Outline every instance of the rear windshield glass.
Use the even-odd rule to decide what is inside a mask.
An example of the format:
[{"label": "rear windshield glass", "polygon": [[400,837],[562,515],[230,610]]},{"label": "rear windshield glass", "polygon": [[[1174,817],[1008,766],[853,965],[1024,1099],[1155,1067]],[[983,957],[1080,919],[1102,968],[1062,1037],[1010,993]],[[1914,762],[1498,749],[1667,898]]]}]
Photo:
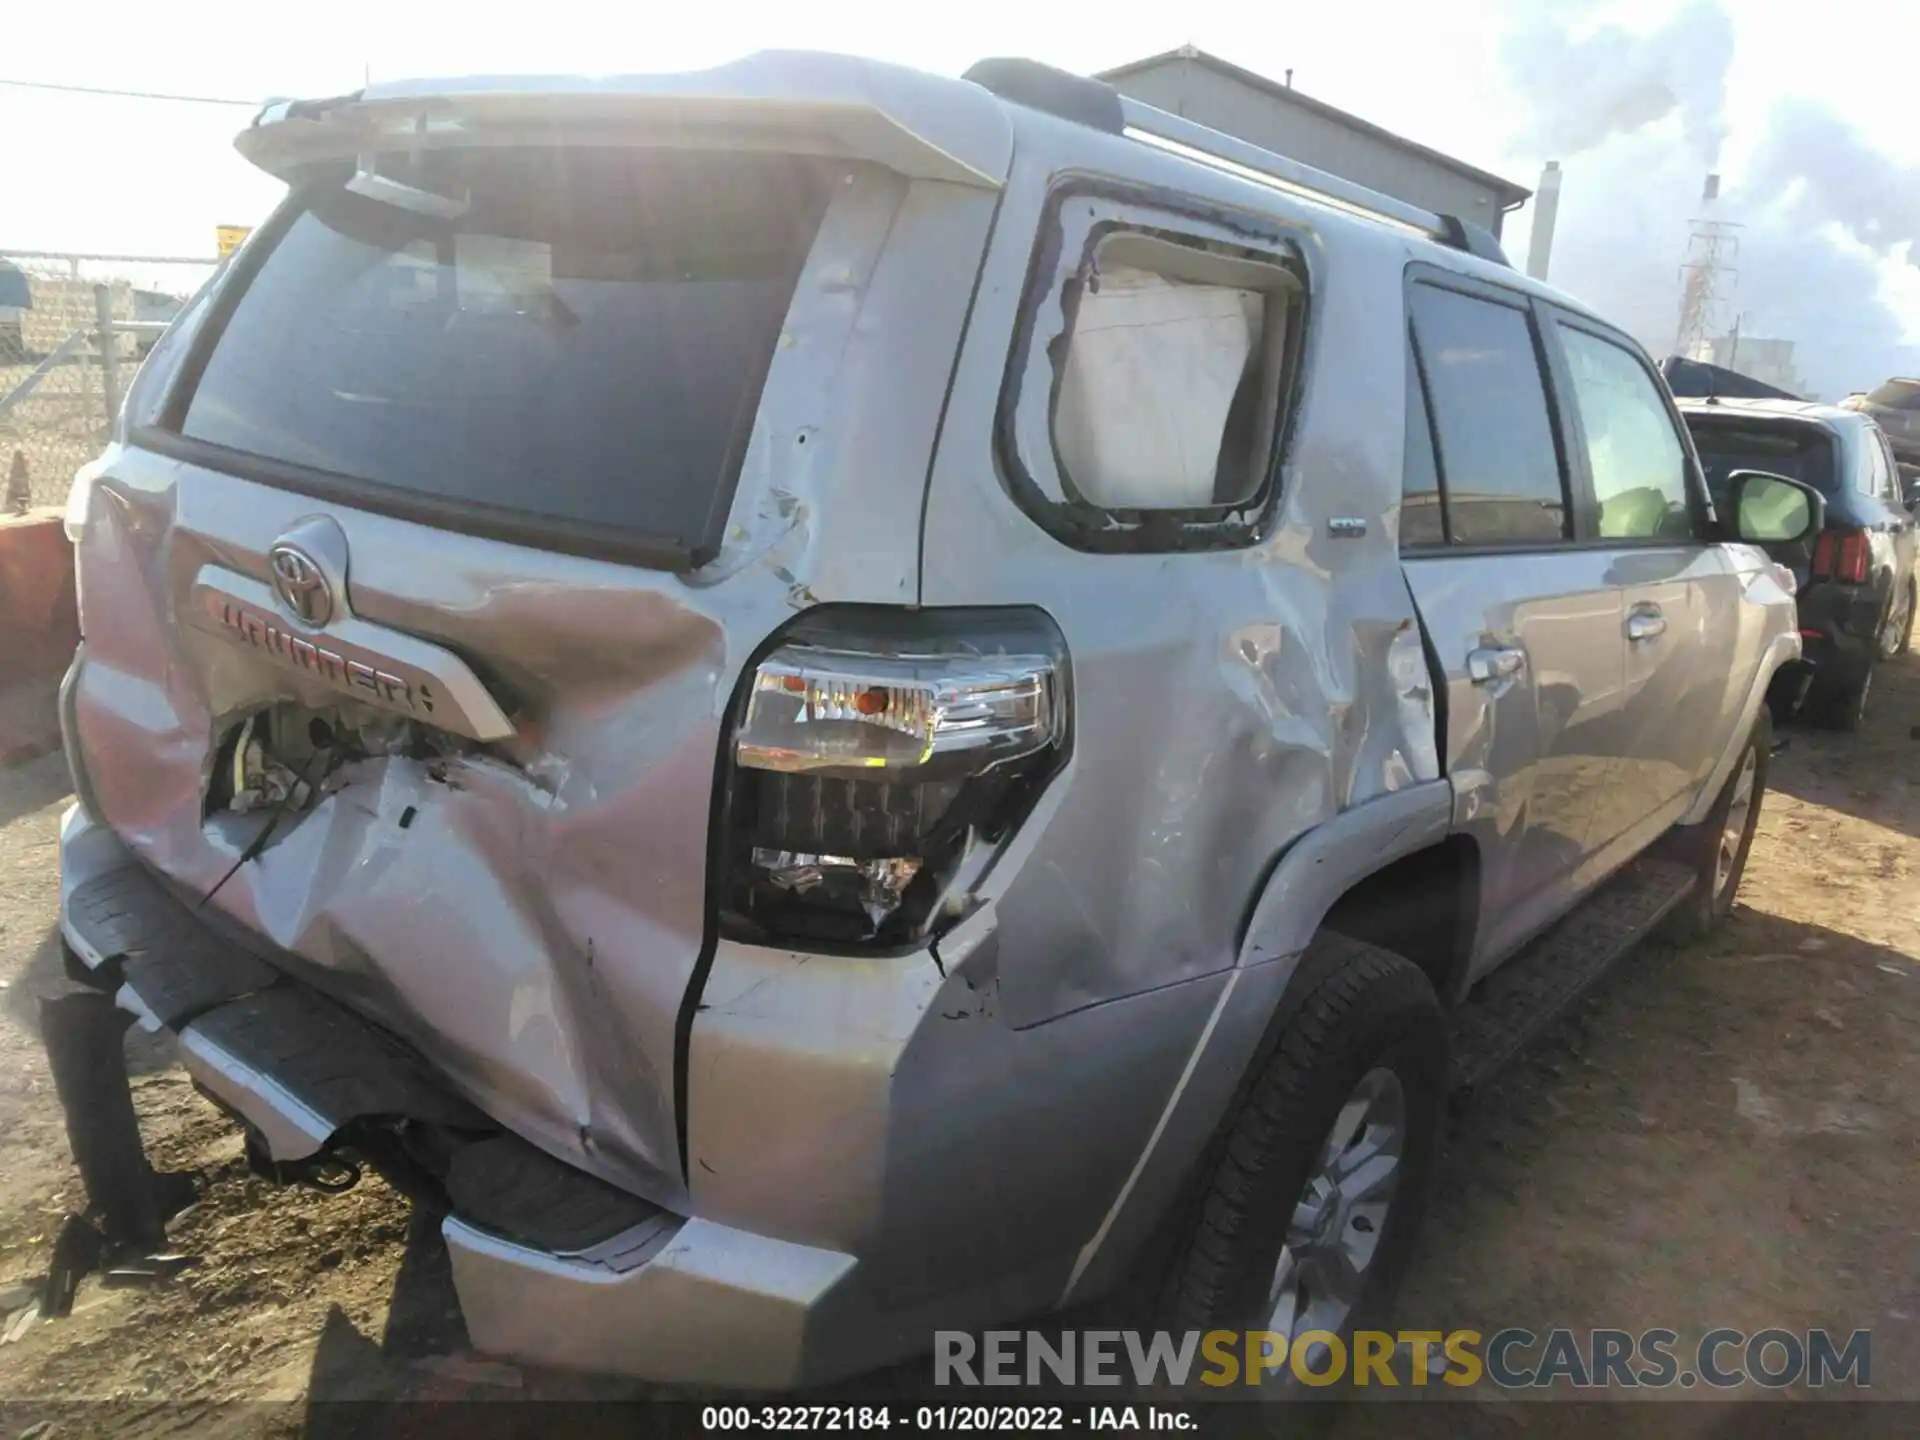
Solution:
[{"label": "rear windshield glass", "polygon": [[1736,470],[1755,470],[1781,475],[1807,483],[1827,494],[1836,493],[1835,443],[1830,433],[1818,427],[1789,422],[1732,422],[1704,419],[1691,413],[1687,418],[1715,506],[1724,508],[1728,476]]},{"label": "rear windshield glass", "polygon": [[1867,399],[1870,404],[1886,408],[1908,410],[1920,410],[1920,380],[1893,380],[1885,383],[1868,394]]},{"label": "rear windshield glass", "polygon": [[385,156],[378,167],[428,195],[376,200],[349,188],[347,172],[314,189],[240,300],[207,363],[181,427],[188,438],[420,500],[510,519],[516,514],[579,535],[621,534],[696,559],[711,551],[723,524],[762,383],[828,192],[822,167],[801,157],[611,148],[500,149],[429,152],[417,168]]}]

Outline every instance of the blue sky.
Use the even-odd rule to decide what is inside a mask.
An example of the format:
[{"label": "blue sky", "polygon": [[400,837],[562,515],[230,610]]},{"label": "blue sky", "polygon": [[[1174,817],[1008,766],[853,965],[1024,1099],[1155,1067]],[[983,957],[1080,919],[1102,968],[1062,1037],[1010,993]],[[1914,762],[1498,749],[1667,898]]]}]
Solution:
[{"label": "blue sky", "polygon": [[[1623,318],[1657,352],[1667,345],[1688,210],[1709,164],[1728,174],[1731,201],[1753,225],[1735,299],[1751,332],[1799,339],[1829,392],[1872,384],[1920,338],[1920,269],[1909,263],[1910,235],[1920,231],[1920,193],[1903,205],[1874,192],[1920,188],[1920,126],[1913,123],[1912,78],[1920,61],[1920,7],[1900,0],[1836,0],[1814,13],[1762,0],[1694,0],[1684,3],[1489,0],[1325,6],[1194,3],[1121,9],[985,0],[947,8],[857,3],[612,6],[553,0],[534,5],[366,3],[281,7],[97,0],[82,10],[34,2],[9,9],[0,78],[238,97],[338,93],[373,78],[439,73],[654,70],[699,67],[764,47],[845,50],[954,74],[985,54],[1022,54],[1086,72],[1189,42],[1275,77],[1292,67],[1298,89],[1530,186],[1549,157],[1567,169],[1553,279]],[[211,254],[215,225],[258,221],[279,192],[230,148],[247,110],[71,96],[0,87],[0,247]],[[1818,175],[1842,135],[1849,172],[1829,184]],[[1523,252],[1528,215],[1510,220],[1510,246]]]}]

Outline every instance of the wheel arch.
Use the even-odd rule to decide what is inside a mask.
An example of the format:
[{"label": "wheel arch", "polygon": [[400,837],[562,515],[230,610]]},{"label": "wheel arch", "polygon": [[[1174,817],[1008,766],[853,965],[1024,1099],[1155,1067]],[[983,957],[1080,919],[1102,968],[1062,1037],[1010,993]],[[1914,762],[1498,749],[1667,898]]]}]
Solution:
[{"label": "wheel arch", "polygon": [[[1422,914],[1452,911],[1447,930],[1459,947],[1425,945],[1413,956],[1445,1004],[1461,983],[1477,917],[1478,854],[1473,841],[1452,834],[1453,786],[1444,777],[1368,801],[1309,831],[1280,855],[1246,914],[1238,959],[1183,1074],[1125,1184],[1076,1261],[1059,1303],[1072,1303],[1112,1290],[1142,1258],[1155,1269],[1154,1245],[1191,1197],[1192,1181],[1303,1000],[1326,976],[1307,953],[1312,940],[1339,920],[1359,925],[1364,907],[1414,885],[1458,887],[1442,907],[1437,901]],[[1365,933],[1351,936],[1393,949]],[[1402,940],[1412,940],[1410,916]]]},{"label": "wheel arch", "polygon": [[1704,820],[1724,787],[1755,723],[1777,672],[1785,665],[1801,658],[1801,646],[1798,631],[1777,631],[1764,650],[1750,682],[1735,724],[1726,739],[1722,754],[1706,782],[1701,786],[1688,810],[1676,822],[1681,825],[1695,825]]},{"label": "wheel arch", "polygon": [[1452,1006],[1464,992],[1479,921],[1481,859],[1478,842],[1466,834],[1455,834],[1397,859],[1357,881],[1329,909],[1319,927],[1373,944],[1413,962],[1424,972],[1444,1006]]}]

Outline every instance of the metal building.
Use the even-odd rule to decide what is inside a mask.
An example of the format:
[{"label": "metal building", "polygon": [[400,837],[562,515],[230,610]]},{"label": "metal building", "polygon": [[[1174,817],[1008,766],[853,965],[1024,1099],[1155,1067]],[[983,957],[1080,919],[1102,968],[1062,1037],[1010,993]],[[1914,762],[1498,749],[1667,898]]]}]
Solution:
[{"label": "metal building", "polygon": [[1400,136],[1253,72],[1188,46],[1109,70],[1098,76],[1126,95],[1429,210],[1458,216],[1499,234],[1503,217],[1527,201],[1530,190]]}]

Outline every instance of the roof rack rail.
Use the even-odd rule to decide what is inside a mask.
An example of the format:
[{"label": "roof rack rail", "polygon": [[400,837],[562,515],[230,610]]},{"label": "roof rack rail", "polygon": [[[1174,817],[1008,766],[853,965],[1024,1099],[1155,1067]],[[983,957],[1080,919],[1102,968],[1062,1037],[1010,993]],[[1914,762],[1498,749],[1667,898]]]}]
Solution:
[{"label": "roof rack rail", "polygon": [[993,58],[977,62],[964,76],[1004,100],[1110,133],[1125,135],[1243,178],[1377,221],[1384,221],[1490,262],[1511,267],[1493,233],[1460,217],[1425,210],[1319,169],[1120,94],[1111,84],[1024,59]]},{"label": "roof rack rail", "polygon": [[1027,59],[992,57],[978,61],[962,76],[1006,101],[1118,135],[1123,133],[1122,99],[1111,84]]},{"label": "roof rack rail", "polygon": [[1249,180],[1374,220],[1389,223],[1495,264],[1511,266],[1493,233],[1457,216],[1430,211],[1134,99],[1121,96],[1120,105],[1126,133],[1145,142]]}]

